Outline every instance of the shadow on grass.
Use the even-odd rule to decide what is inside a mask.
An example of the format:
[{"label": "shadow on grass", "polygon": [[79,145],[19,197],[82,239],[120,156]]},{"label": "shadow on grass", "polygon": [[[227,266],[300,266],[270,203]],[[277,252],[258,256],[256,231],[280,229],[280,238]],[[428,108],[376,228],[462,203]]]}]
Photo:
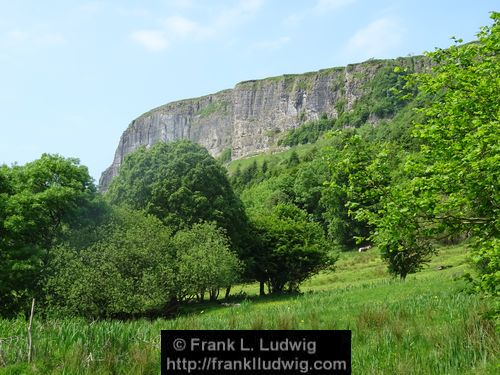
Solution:
[{"label": "shadow on grass", "polygon": [[[205,302],[193,301],[185,302],[180,304],[175,316],[170,318],[176,318],[182,316],[201,313],[202,312],[206,313],[224,308],[235,308],[240,306],[245,303],[258,303],[281,302],[288,301],[304,295],[306,293],[299,293],[294,293],[267,294],[263,296],[255,295],[250,296],[244,293],[234,295],[215,301],[203,301]],[[315,292],[307,292],[308,295]]]}]

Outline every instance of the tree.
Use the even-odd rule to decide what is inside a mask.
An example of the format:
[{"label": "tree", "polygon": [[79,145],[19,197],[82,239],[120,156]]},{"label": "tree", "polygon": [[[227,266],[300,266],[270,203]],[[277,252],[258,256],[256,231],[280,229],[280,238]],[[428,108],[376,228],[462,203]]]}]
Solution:
[{"label": "tree", "polygon": [[269,168],[268,165],[268,161],[266,160],[264,160],[261,167],[261,172],[264,177],[265,177]]},{"label": "tree", "polygon": [[[413,247],[413,252],[425,254],[429,252],[429,243],[412,240],[421,233],[434,238],[450,233],[472,237],[474,260],[479,267],[481,289],[498,296],[500,292],[500,250],[498,244],[500,226],[499,217],[500,185],[500,121],[500,13],[492,12],[493,26],[481,28],[477,42],[461,45],[462,40],[456,40],[456,45],[446,49],[439,49],[427,55],[435,62],[430,71],[410,76],[408,84],[418,89],[420,106],[417,110],[424,119],[415,125],[414,135],[422,143],[419,150],[403,164],[407,179],[402,186],[395,186],[387,200],[375,239],[386,254],[391,268],[399,252],[404,251],[409,242]],[[423,260],[427,256],[418,256]]]},{"label": "tree", "polygon": [[420,270],[429,262],[436,251],[431,242],[432,230],[425,218],[420,216],[420,210],[417,203],[413,199],[413,192],[407,183],[399,183],[392,187],[384,207],[381,211],[374,237],[383,260],[388,264],[388,270],[391,275],[398,276],[403,280],[410,274]]},{"label": "tree", "polygon": [[[172,242],[171,230],[167,228],[154,216],[123,208],[114,208],[109,213],[104,223],[93,229],[97,232],[84,247],[80,247],[73,241],[68,241],[54,248],[54,253],[45,287],[45,303],[48,309],[64,315],[74,315],[92,318],[103,318],[144,316],[149,313],[160,314],[165,313],[176,300],[179,286],[175,274],[175,253]],[[74,232],[72,237],[86,236],[87,232],[79,230]]]},{"label": "tree", "polygon": [[258,260],[261,271],[261,294],[263,290],[262,284],[267,281],[269,292],[274,293],[280,293],[284,291],[297,292],[302,282],[321,271],[332,267],[336,259],[330,253],[328,243],[325,239],[321,226],[316,223],[307,220],[307,214],[293,205],[280,204],[274,208],[271,214],[258,216],[253,220],[261,249],[257,253],[261,256]]},{"label": "tree", "polygon": [[195,295],[198,300],[204,301],[205,293],[209,292],[210,300],[217,300],[220,288],[226,288],[238,281],[242,269],[242,265],[236,254],[230,249],[228,240],[223,231],[213,223],[195,224],[192,228],[180,231],[175,235],[174,242],[177,251],[176,260],[176,283],[178,287],[178,299],[190,298]]},{"label": "tree", "polygon": [[323,216],[328,223],[328,231],[331,238],[342,247],[351,248],[358,243],[367,241],[373,233],[374,227],[374,217],[380,208],[380,202],[391,182],[392,169],[397,166],[397,149],[388,144],[370,142],[358,134],[358,130],[347,130],[333,133],[332,143],[326,154],[330,171],[330,179],[328,188],[322,193],[321,204],[324,208]]},{"label": "tree", "polygon": [[325,190],[325,183],[329,181],[330,175],[327,163],[320,158],[316,158],[303,164],[296,174],[293,186],[294,195],[295,197],[294,201],[298,207],[309,213],[314,220],[324,225],[325,223],[323,216],[324,212],[324,207],[320,203],[322,197]]},{"label": "tree", "polygon": [[22,166],[14,166],[10,168],[6,166],[0,167],[0,232],[2,236],[0,243],[0,297],[1,301],[0,314],[6,315],[13,314],[26,307],[30,298],[39,296],[43,274],[51,259],[50,250],[62,237],[69,228],[78,226],[82,216],[89,210],[93,210],[96,190],[86,167],[79,165],[79,160],[55,155],[44,154],[41,158]]},{"label": "tree", "polygon": [[107,196],[112,204],[124,204],[135,209],[143,209],[148,213],[153,214],[175,231],[192,226],[202,221],[214,222],[226,230],[233,244],[243,249],[247,240],[246,229],[247,221],[242,204],[235,195],[229,183],[225,169],[201,146],[185,140],[168,143],[158,143],[148,149],[140,148],[126,157],[119,173],[112,181]]},{"label": "tree", "polygon": [[249,185],[252,181],[257,176],[258,170],[257,163],[255,159],[249,166],[242,171],[241,178],[241,183],[244,185]]},{"label": "tree", "polygon": [[296,151],[294,150],[293,150],[288,159],[286,163],[288,168],[292,168],[300,164],[300,159]]},{"label": "tree", "polygon": [[10,233],[5,229],[5,220],[9,217],[8,208],[9,198],[12,194],[12,188],[7,173],[9,172],[7,167],[1,165],[0,170],[0,302],[0,315],[4,315],[13,309],[13,305],[17,302],[14,293],[16,285],[26,287],[27,281],[24,276],[25,272],[14,273],[15,264],[19,262],[26,262],[29,258],[29,254],[26,254],[15,247]]}]

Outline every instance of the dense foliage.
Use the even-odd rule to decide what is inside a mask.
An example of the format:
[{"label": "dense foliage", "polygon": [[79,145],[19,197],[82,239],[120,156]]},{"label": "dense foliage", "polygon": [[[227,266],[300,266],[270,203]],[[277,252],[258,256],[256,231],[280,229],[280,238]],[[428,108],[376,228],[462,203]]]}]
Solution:
[{"label": "dense foliage", "polygon": [[68,159],[55,155],[44,154],[41,158],[23,166],[0,166],[0,315],[14,314],[27,306],[30,299],[40,295],[40,287],[51,256],[51,250],[69,228],[81,226],[94,211],[95,188],[86,167],[80,165],[77,159]]},{"label": "dense foliage", "polygon": [[308,220],[305,212],[292,205],[278,204],[270,214],[256,216],[254,221],[261,248],[259,264],[264,273],[261,282],[267,283],[269,292],[280,293],[286,290],[290,292],[297,292],[301,283],[320,271],[333,267],[336,259],[329,251],[330,247],[324,236],[322,228],[318,224]]},{"label": "dense foliage", "polygon": [[213,221],[226,230],[234,245],[243,248],[246,240],[246,217],[240,201],[234,194],[224,169],[202,146],[184,140],[167,143],[158,143],[148,149],[140,148],[126,157],[118,175],[112,181],[107,196],[111,204],[126,205],[134,209],[141,209],[156,216],[166,225],[175,231],[184,228],[188,228],[201,221]]},{"label": "dense foliage", "polygon": [[285,146],[293,146],[301,144],[312,143],[316,142],[320,137],[323,134],[327,131],[333,128],[335,124],[335,120],[331,119],[328,119],[326,115],[318,120],[311,121],[300,125],[299,127],[288,132],[279,140],[278,144]]},{"label": "dense foliage", "polygon": [[238,280],[242,268],[236,255],[230,250],[227,237],[213,224],[204,223],[179,231],[174,237],[171,230],[154,216],[123,208],[112,208],[103,223],[90,230],[92,239],[82,246],[81,237],[89,236],[89,230],[81,230],[73,233],[72,239],[78,237],[79,241],[70,240],[53,249],[53,257],[45,286],[46,304],[49,311],[61,315],[78,315],[90,318],[131,317],[150,315],[165,315],[174,311],[179,302],[195,298],[202,300],[206,292],[213,299],[217,298],[219,288],[224,288]]},{"label": "dense foliage", "polygon": [[240,279],[242,265],[236,254],[230,249],[229,242],[223,231],[213,223],[202,223],[194,225],[191,229],[179,231],[175,236],[174,243],[176,250],[176,282],[179,300],[196,297],[198,301],[203,301],[207,292],[211,300],[216,300],[221,288],[228,288]]},{"label": "dense foliage", "polygon": [[[174,271],[175,252],[172,244],[171,231],[153,216],[126,209],[114,209],[109,213],[105,222],[94,229],[96,240],[81,248],[70,241],[55,248],[45,289],[46,293],[46,302],[50,310],[65,315],[77,315],[93,318],[123,317],[143,315],[151,311],[160,311],[166,309],[169,302],[176,297],[177,276]],[[79,237],[87,235],[85,231],[77,231],[72,236]]]},{"label": "dense foliage", "polygon": [[407,179],[393,188],[378,222],[379,229],[376,240],[388,262],[403,278],[405,273],[394,263],[398,259],[416,256],[426,260],[432,253],[431,240],[440,236],[471,237],[474,251],[474,260],[480,271],[480,287],[492,294],[500,295],[500,249],[498,239],[500,235],[500,185],[500,78],[500,13],[492,13],[494,24],[481,30],[475,43],[453,46],[445,50],[439,49],[429,55],[435,63],[431,72],[416,74],[409,79],[409,85],[418,88],[421,98],[418,110],[424,120],[416,125],[414,133],[421,143],[419,151],[407,159],[403,167]]}]

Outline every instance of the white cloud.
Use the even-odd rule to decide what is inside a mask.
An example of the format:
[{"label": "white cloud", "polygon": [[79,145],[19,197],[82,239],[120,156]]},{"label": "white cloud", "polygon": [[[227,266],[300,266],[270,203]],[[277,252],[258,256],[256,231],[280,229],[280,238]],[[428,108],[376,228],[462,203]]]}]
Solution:
[{"label": "white cloud", "polygon": [[[236,28],[253,16],[262,8],[265,0],[241,0],[233,6],[223,8],[211,19],[206,24],[202,24],[191,19],[177,15],[169,17],[164,20],[159,28],[154,29],[134,31],[130,36],[132,40],[142,45],[150,51],[162,51],[172,44],[180,41],[191,40],[198,41],[222,35],[227,36],[230,30]],[[181,1],[186,6],[189,4]]]},{"label": "white cloud", "polygon": [[319,12],[326,12],[336,10],[343,7],[350,5],[356,2],[358,0],[318,0],[317,4],[316,2],[315,10]]},{"label": "white cloud", "polygon": [[163,31],[155,30],[141,30],[131,33],[131,39],[146,48],[147,50],[155,52],[161,51],[167,48],[169,44],[165,34]]},{"label": "white cloud", "polygon": [[212,35],[214,31],[209,28],[202,26],[196,22],[187,18],[179,16],[174,16],[166,19],[164,23],[166,33],[169,38],[173,40],[174,39],[194,37],[196,39],[203,39],[208,37]]},{"label": "white cloud", "polygon": [[30,39],[30,34],[24,31],[16,30],[12,30],[7,33],[7,37],[11,42],[18,43],[22,43]]},{"label": "white cloud", "polygon": [[133,41],[141,45],[151,52],[159,52],[168,48],[172,43],[179,42],[183,40],[191,38],[195,40],[201,40],[210,36],[212,31],[187,18],[179,16],[174,16],[166,19],[163,23],[162,28],[154,30],[141,30],[133,32],[130,37]]},{"label": "white cloud", "polygon": [[403,39],[404,29],[398,20],[390,17],[385,17],[376,20],[354,33],[348,41],[344,49],[344,53],[353,59],[364,59],[374,57],[383,57],[382,55],[388,52],[392,49],[399,46]]},{"label": "white cloud", "polygon": [[178,16],[173,16],[175,17],[170,17],[165,21],[165,25],[168,30],[175,34],[179,36],[187,36],[190,34],[195,33],[199,26],[197,23],[191,20],[184,17]]}]

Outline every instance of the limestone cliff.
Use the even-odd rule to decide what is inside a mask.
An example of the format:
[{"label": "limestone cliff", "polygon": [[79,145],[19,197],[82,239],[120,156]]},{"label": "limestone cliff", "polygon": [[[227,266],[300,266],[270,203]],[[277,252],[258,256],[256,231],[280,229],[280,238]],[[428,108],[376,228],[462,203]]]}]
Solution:
[{"label": "limestone cliff", "polygon": [[103,172],[99,183],[101,190],[105,191],[113,178],[118,172],[124,156],[141,146],[147,147],[159,141],[169,141],[186,138],[203,145],[215,157],[227,149],[231,150],[232,160],[267,151],[276,146],[277,135],[298,126],[305,121],[319,118],[323,113],[333,118],[337,117],[340,103],[343,111],[350,111],[358,100],[370,89],[370,81],[379,69],[392,65],[399,65],[413,70],[422,65],[422,57],[411,57],[394,60],[372,60],[339,68],[332,68],[304,74],[286,75],[259,80],[241,82],[232,89],[197,98],[170,103],[147,112],[133,121],[122,135],[111,166]]}]

